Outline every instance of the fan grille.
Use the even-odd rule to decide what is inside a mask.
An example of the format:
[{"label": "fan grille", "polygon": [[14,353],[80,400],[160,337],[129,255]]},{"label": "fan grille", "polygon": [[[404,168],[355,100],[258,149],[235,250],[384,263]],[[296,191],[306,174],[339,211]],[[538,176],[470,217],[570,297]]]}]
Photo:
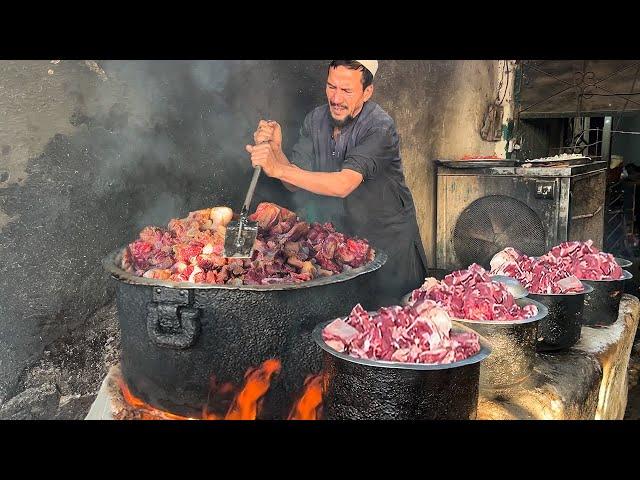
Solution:
[{"label": "fan grille", "polygon": [[487,267],[493,255],[506,247],[513,247],[528,255],[535,256],[544,255],[546,246],[544,226],[534,211],[524,203],[514,198],[502,195],[491,195],[476,200],[469,205],[458,218],[454,230],[454,249],[457,259],[465,267],[475,262]]}]

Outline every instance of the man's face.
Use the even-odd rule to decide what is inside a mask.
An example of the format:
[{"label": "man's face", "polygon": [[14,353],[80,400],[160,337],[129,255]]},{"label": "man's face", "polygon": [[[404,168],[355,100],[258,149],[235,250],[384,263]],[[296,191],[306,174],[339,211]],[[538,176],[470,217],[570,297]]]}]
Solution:
[{"label": "man's face", "polygon": [[335,125],[339,127],[344,126],[359,114],[364,104],[371,96],[373,92],[373,87],[371,84],[363,91],[362,76],[361,70],[353,70],[343,66],[339,66],[335,68],[329,68],[326,89],[327,98],[329,103],[330,113]]}]

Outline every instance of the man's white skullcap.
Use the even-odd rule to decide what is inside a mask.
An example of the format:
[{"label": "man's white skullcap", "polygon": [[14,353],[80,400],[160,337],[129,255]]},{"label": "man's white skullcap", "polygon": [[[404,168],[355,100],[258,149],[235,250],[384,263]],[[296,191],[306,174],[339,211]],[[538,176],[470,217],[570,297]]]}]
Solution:
[{"label": "man's white skullcap", "polygon": [[363,65],[366,69],[370,71],[374,78],[378,68],[378,61],[376,60],[355,60],[358,62]]}]

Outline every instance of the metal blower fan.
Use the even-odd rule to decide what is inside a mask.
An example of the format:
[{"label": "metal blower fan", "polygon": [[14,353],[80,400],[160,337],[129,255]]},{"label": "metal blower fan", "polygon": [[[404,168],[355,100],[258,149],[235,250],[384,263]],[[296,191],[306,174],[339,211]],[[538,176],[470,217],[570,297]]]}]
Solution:
[{"label": "metal blower fan", "polygon": [[537,256],[542,255],[546,252],[545,231],[542,223],[534,211],[524,203],[514,198],[502,195],[492,195],[475,200],[461,213],[455,225],[453,242],[456,256],[459,262],[465,267],[475,262],[487,267],[494,254],[507,247],[512,247],[530,256]]}]

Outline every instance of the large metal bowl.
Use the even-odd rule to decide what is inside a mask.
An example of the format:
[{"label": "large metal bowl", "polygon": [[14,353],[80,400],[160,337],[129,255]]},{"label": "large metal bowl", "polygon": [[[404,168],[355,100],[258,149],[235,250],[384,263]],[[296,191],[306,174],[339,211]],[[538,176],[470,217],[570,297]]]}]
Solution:
[{"label": "large metal bowl", "polygon": [[[514,301],[518,306],[523,307],[530,304],[537,306],[538,314],[523,320],[473,320],[456,318],[452,320],[466,325],[487,339],[492,347],[492,355],[482,365],[480,371],[480,384],[482,388],[491,389],[500,389],[509,387],[522,382],[532,373],[535,362],[539,323],[548,315],[548,308],[543,304],[529,298],[521,298]],[[403,305],[408,305],[409,297],[405,296],[403,300]]]},{"label": "large metal bowl", "polygon": [[627,259],[619,257],[615,257],[615,260],[618,265],[622,268],[627,268],[632,266],[633,264],[633,262]]},{"label": "large metal bowl", "polygon": [[[361,359],[336,351],[326,344],[322,338],[322,331],[333,319],[316,326],[313,332],[313,340],[324,351],[323,362],[323,418],[331,420],[423,420],[446,419],[468,420],[476,418],[479,389],[480,363],[489,356],[491,349],[489,342],[479,335],[481,350],[475,355],[464,360],[444,365]],[[473,332],[469,327],[453,322],[453,330],[459,332]]]},{"label": "large metal bowl", "polygon": [[583,325],[592,326],[606,326],[614,324],[618,317],[619,307],[620,301],[625,290],[625,282],[633,278],[632,274],[626,270],[623,270],[623,278],[615,280],[580,280],[585,284],[591,286],[594,290],[585,296],[584,306],[582,318]]},{"label": "large metal bowl", "polygon": [[453,319],[456,321],[467,325],[488,340],[492,347],[492,355],[481,365],[480,374],[480,386],[485,389],[501,389],[517,385],[529,377],[533,370],[536,357],[537,334],[540,322],[547,316],[548,310],[546,306],[530,298],[522,298],[515,301],[518,306],[535,305],[539,311],[536,315],[522,320],[481,320]]},{"label": "large metal bowl", "polygon": [[539,324],[537,350],[545,352],[565,350],[577,343],[581,336],[582,318],[585,300],[585,296],[593,291],[593,287],[583,282],[584,290],[576,293],[540,294],[529,293],[529,298],[536,300],[545,305],[548,310],[548,314]]}]

